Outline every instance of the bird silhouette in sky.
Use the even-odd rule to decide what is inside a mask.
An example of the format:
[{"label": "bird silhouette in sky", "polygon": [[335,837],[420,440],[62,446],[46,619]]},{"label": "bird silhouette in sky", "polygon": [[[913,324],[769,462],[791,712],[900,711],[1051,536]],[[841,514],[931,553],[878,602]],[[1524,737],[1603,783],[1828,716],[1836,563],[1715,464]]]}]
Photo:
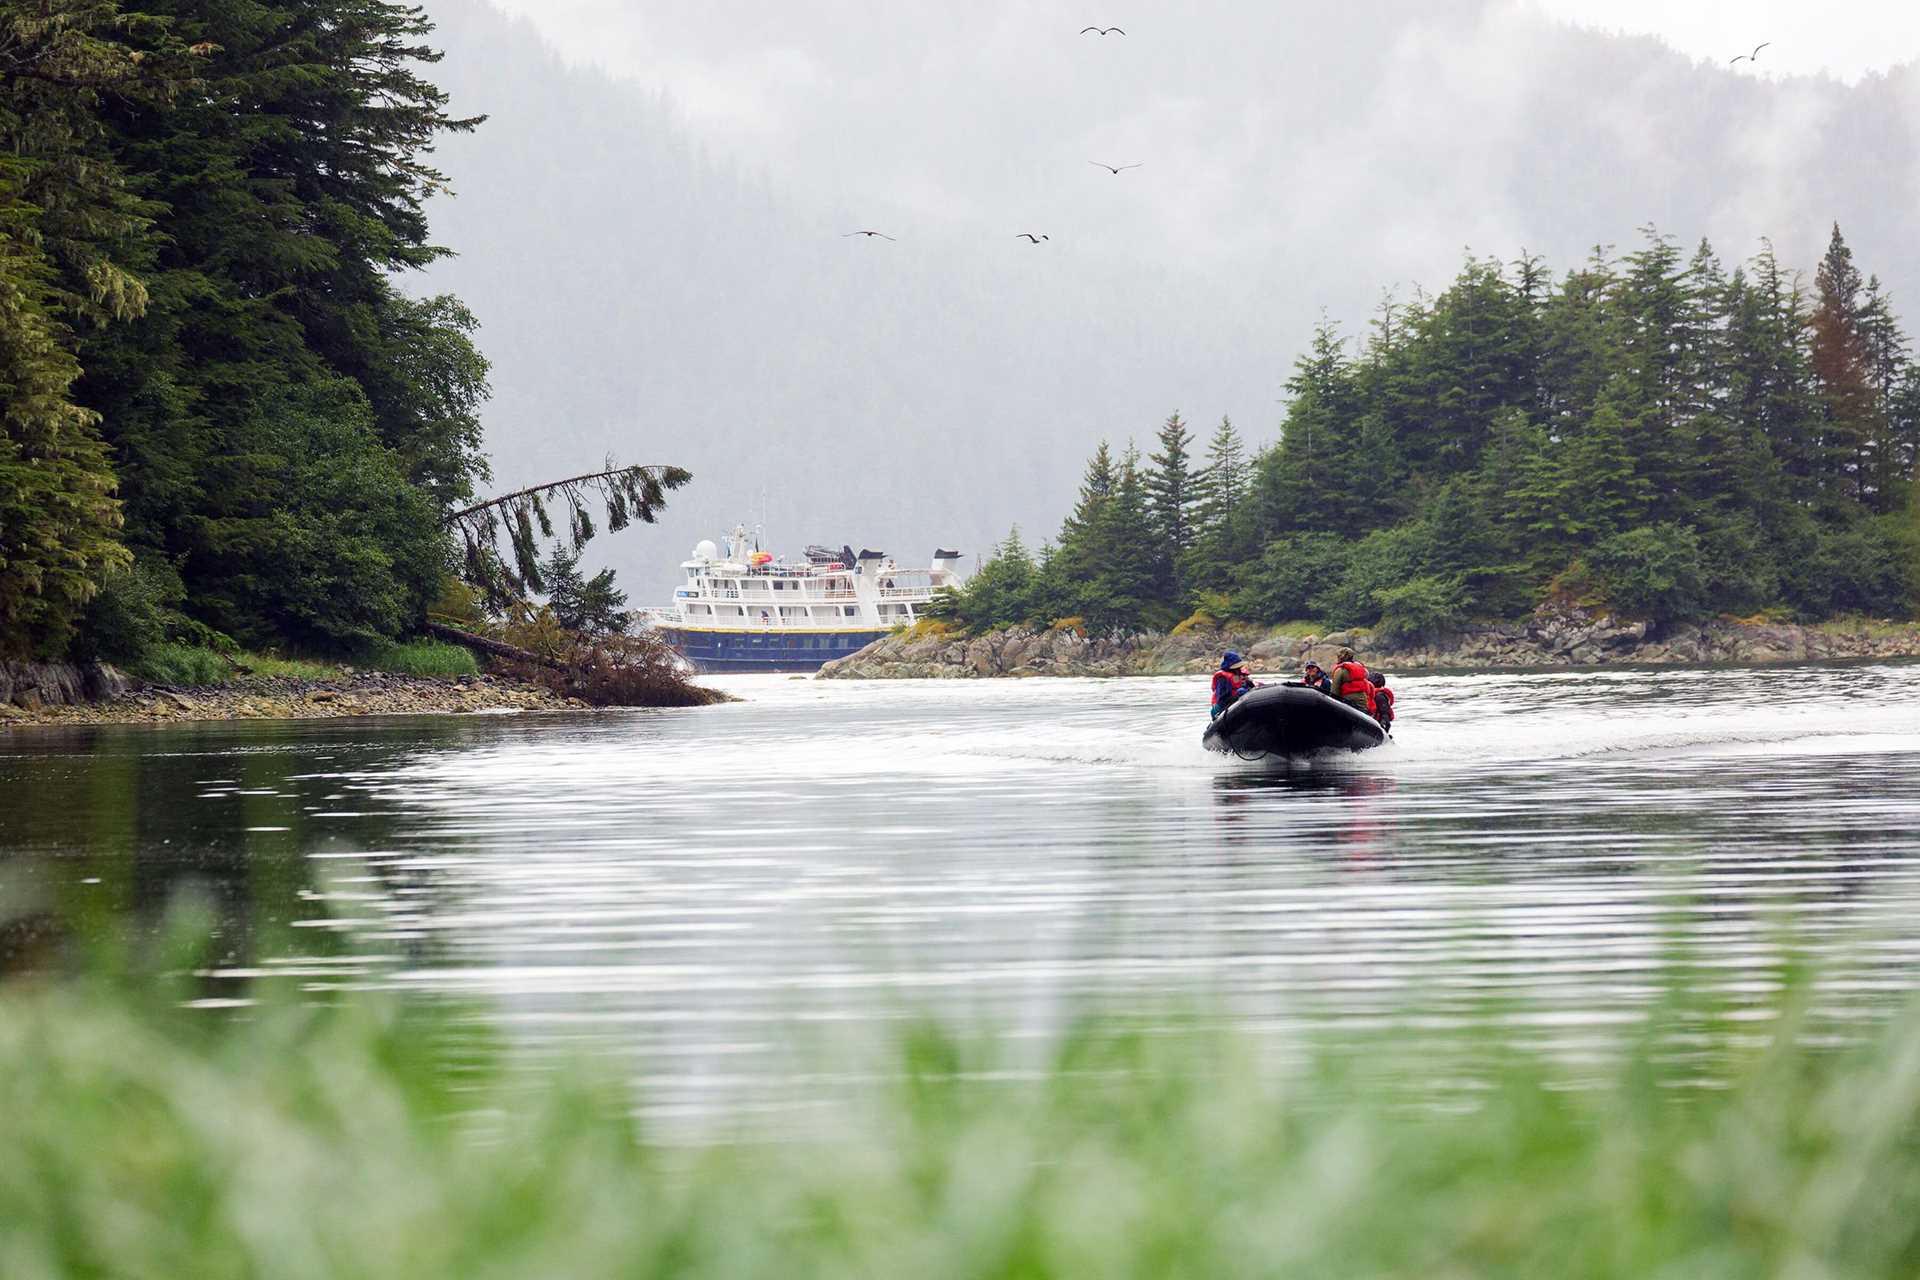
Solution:
[{"label": "bird silhouette in sky", "polygon": [[1739,62],[1745,60],[1757,62],[1759,52],[1765,48],[1770,46],[1770,42],[1766,42],[1756,47],[1751,54],[1745,55],[1741,55],[1730,60],[1729,66],[1735,65]]},{"label": "bird silhouette in sky", "polygon": [[1103,37],[1109,33],[1127,34],[1124,30],[1117,27],[1111,27],[1103,28],[1095,26],[1089,26],[1082,29],[1080,34],[1095,33]]},{"label": "bird silhouette in sky", "polygon": [[1044,233],[1037,237],[1030,233],[1019,233],[1015,238],[1025,238],[1035,245],[1043,241],[1049,240],[1051,237]]},{"label": "bird silhouette in sky", "polygon": [[1100,162],[1089,160],[1089,164],[1105,169],[1115,175],[1124,170],[1138,167],[1142,167],[1142,162],[1115,166]]},{"label": "bird silhouette in sky", "polygon": [[875,237],[883,238],[892,241],[896,238],[874,230],[861,230],[844,234],[842,238],[849,238],[854,236]]}]

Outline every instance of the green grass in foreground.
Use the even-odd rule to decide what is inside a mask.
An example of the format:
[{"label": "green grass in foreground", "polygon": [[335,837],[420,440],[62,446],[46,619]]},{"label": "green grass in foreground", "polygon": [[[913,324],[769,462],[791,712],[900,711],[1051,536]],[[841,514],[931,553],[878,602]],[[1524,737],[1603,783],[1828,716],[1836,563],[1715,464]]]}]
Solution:
[{"label": "green grass in foreground", "polygon": [[1092,1020],[1067,1036],[1034,1071],[1009,1076],[994,1045],[919,1026],[903,1031],[861,1101],[835,1118],[832,1140],[758,1141],[750,1129],[701,1148],[652,1144],[628,1116],[624,1091],[575,1078],[518,1080],[448,1030],[377,1004],[265,1011],[216,1031],[131,1011],[124,999],[57,991],[0,998],[0,1271],[11,1280],[61,1276],[328,1277],[1150,1277],[1910,1277],[1920,1270],[1920,1024],[1901,1019],[1864,1050],[1822,1054],[1780,1042],[1755,1050],[1700,1051],[1733,1029],[1696,1014],[1660,1014],[1602,1082],[1480,1032],[1441,1033],[1415,1048],[1322,1053],[1311,1068],[1276,1069],[1249,1038],[1197,1029],[1152,1035],[1124,1022]]}]

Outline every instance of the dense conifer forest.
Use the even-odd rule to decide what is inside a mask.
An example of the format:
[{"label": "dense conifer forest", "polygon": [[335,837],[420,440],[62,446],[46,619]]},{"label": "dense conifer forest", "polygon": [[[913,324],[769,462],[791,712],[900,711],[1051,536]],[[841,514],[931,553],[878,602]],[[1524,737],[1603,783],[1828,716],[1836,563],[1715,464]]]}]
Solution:
[{"label": "dense conifer forest", "polygon": [[443,515],[487,477],[476,410],[486,394],[487,364],[471,341],[474,320],[454,297],[410,298],[394,278],[437,258],[421,205],[443,180],[426,160],[437,135],[473,128],[419,72],[436,60],[420,10],[386,0],[43,0],[0,2],[0,613],[0,655],[125,657],[163,637],[340,650],[414,626],[454,563]]},{"label": "dense conifer forest", "polygon": [[1163,424],[1148,454],[1102,446],[1089,462],[1078,498],[1054,539],[1035,550],[1014,530],[946,609],[973,629],[1073,617],[1100,631],[1226,620],[1379,627],[1388,636],[1414,637],[1468,621],[1519,617],[1553,594],[1656,620],[1757,614],[1815,620],[1843,613],[1912,617],[1920,606],[1920,506],[1913,481],[1920,442],[1920,371],[1885,290],[1855,262],[1838,226],[1811,282],[1781,263],[1771,245],[1730,271],[1705,241],[1690,253],[1652,227],[1628,254],[1603,249],[1557,278],[1538,257],[1470,261],[1439,295],[1384,300],[1359,345],[1324,322],[1286,384],[1289,400],[1278,442],[1251,453],[1229,420],[1202,445],[1177,413]]}]

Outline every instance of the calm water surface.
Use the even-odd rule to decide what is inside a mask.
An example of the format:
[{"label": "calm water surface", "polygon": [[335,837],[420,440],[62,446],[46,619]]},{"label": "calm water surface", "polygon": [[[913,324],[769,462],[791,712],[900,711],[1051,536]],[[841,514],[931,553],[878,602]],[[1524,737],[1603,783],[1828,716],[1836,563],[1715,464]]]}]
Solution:
[{"label": "calm water surface", "polygon": [[220,919],[219,959],[201,976],[208,1005],[245,1001],[269,975],[317,988],[370,985],[483,1006],[525,1052],[618,1054],[663,1110],[796,1088],[785,1053],[801,1028],[863,1031],[923,1008],[1040,1029],[1089,1000],[1132,1005],[1197,997],[1255,1025],[1361,1029],[1412,1006],[1431,1019],[1489,1015],[1551,1037],[1600,1036],[1650,999],[1649,977],[1676,940],[1693,945],[1730,999],[1756,999],[1776,983],[1789,950],[1815,953],[1831,966],[1819,1000],[1843,1024],[1901,1004],[1920,978],[1920,665],[1405,679],[1397,742],[1378,752],[1293,771],[1220,760],[1199,750],[1205,680],[841,683],[768,677],[723,681],[746,702],[708,710],[14,732],[0,738],[0,974],[73,964],[94,933],[152,930],[181,891],[203,895]]}]

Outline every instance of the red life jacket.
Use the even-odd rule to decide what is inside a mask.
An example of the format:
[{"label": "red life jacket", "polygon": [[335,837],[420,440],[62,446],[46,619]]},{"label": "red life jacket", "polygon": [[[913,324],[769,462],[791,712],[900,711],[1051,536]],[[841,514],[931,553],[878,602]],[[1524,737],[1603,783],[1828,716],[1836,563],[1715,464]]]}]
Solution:
[{"label": "red life jacket", "polygon": [[1212,684],[1212,707],[1217,710],[1225,707],[1252,685],[1251,678],[1237,671],[1231,670],[1222,670],[1214,673]]},{"label": "red life jacket", "polygon": [[1382,686],[1373,686],[1376,705],[1375,715],[1385,725],[1390,725],[1394,718],[1395,692],[1390,688]]},{"label": "red life jacket", "polygon": [[[1363,705],[1355,698],[1364,698],[1364,709],[1371,715],[1375,710],[1374,686],[1370,683],[1365,666],[1355,660],[1338,663],[1334,669],[1334,680],[1337,696],[1358,706]],[[1343,672],[1346,678],[1343,684],[1339,677]]]}]

